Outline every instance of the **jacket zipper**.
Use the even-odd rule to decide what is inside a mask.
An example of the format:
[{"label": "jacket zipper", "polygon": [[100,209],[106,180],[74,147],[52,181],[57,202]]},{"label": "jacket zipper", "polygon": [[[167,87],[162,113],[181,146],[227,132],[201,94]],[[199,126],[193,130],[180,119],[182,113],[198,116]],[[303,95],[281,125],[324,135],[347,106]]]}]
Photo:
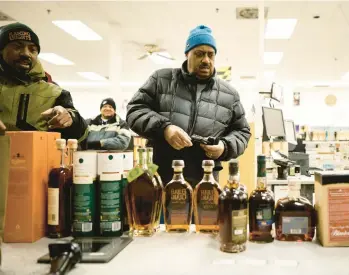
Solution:
[{"label": "jacket zipper", "polygon": [[207,88],[207,84],[206,87],[200,92],[200,96],[197,101],[197,84],[196,87],[196,92],[191,94],[194,95],[194,108],[192,108],[191,113],[189,128],[188,132],[190,137],[193,133],[194,131],[194,128],[197,116],[197,112],[198,106],[200,102],[202,95],[202,94]]},{"label": "jacket zipper", "polygon": [[191,136],[193,131],[194,119],[196,111],[196,93],[193,92],[192,86],[188,85],[190,93],[191,91],[191,95],[192,97],[193,103],[191,107],[191,111],[189,120],[187,133]]}]

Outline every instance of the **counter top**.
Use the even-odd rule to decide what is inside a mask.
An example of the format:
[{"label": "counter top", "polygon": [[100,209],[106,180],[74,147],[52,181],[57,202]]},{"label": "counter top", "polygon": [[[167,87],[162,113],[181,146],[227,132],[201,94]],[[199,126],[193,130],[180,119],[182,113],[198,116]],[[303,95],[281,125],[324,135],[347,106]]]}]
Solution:
[{"label": "counter top", "polygon": [[309,177],[307,176],[301,175],[303,176],[297,177],[289,176],[287,180],[269,179],[267,179],[267,183],[272,185],[283,184],[288,184],[288,181],[293,180],[295,180],[301,182],[301,184],[314,184],[314,182],[315,180],[313,175]]},{"label": "counter top", "polygon": [[[274,275],[296,274],[309,274],[326,275],[330,274],[343,275],[348,275],[349,248],[324,248],[315,242],[307,243],[282,242],[276,241],[266,244],[247,243],[247,250],[238,254],[223,253],[219,249],[218,237],[205,234],[197,234],[192,231],[188,233],[167,233],[162,230],[152,237],[138,237],[112,260],[106,264],[79,264],[68,274],[75,275],[100,275],[104,274],[137,275],[141,274],[162,275],[191,275],[198,274],[203,275],[262,274]],[[47,244],[53,241],[45,238],[31,244],[3,244],[3,265],[0,270],[0,275],[38,275],[46,274],[49,270],[49,265],[36,263],[37,259],[48,251]]]}]

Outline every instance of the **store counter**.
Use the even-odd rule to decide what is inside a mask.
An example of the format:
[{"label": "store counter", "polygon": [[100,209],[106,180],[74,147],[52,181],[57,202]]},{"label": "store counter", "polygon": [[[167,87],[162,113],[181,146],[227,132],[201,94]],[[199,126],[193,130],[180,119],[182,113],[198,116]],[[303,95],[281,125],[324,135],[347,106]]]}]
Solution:
[{"label": "store counter", "polygon": [[301,185],[306,184],[314,184],[314,176],[310,176],[310,177],[302,175],[303,176],[297,177],[289,176],[287,180],[269,179],[267,180],[268,184],[273,185],[280,185],[282,184],[287,185],[290,180],[292,180],[299,181],[299,182]]},{"label": "store counter", "polygon": [[[150,238],[138,237],[112,260],[106,264],[79,264],[68,274],[75,275],[100,275],[104,274],[137,275],[141,274],[162,275],[214,275],[265,274],[269,275],[306,274],[326,275],[330,274],[341,275],[348,275],[349,248],[324,248],[315,242],[309,243],[299,243],[275,241],[269,244],[258,244],[247,242],[247,251],[237,254],[224,253],[220,251],[218,238],[211,235],[193,233],[193,227],[191,232],[182,234],[160,232]],[[49,264],[37,264],[36,261],[39,257],[48,252],[47,244],[53,241],[45,238],[33,244],[3,244],[3,265],[0,270],[0,275],[34,275],[47,274],[49,270]]]}]

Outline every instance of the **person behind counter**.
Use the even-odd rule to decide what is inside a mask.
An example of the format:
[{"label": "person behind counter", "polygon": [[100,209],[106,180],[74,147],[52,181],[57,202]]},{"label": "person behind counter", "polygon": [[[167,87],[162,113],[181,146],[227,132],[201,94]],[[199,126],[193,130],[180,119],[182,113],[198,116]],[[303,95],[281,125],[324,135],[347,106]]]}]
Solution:
[{"label": "person behind counter", "polygon": [[[226,82],[218,78],[214,67],[217,50],[215,40],[209,27],[201,25],[191,31],[186,42],[185,53],[187,59],[179,69],[161,69],[152,74],[147,81],[138,91],[129,102],[126,120],[133,131],[149,140],[150,144],[154,147],[154,161],[159,167],[159,172],[165,184],[171,180],[173,174],[171,163],[173,159],[181,159],[185,161],[184,176],[194,187],[203,177],[202,160],[207,159],[215,160],[215,177],[218,177],[218,170],[222,169],[219,161],[226,161],[235,158],[244,153],[250,137],[250,129],[245,117],[245,113],[237,91]],[[190,137],[194,134],[204,137],[219,137],[219,145],[205,145],[195,143]]]},{"label": "person behind counter", "polygon": [[85,121],[74,107],[70,93],[51,83],[48,83],[43,67],[38,59],[38,55],[40,51],[40,45],[38,35],[29,27],[20,23],[13,23],[0,27],[0,89],[2,92],[0,94],[0,127],[6,126],[6,129],[10,131],[50,131],[61,132],[62,138],[83,140],[88,135],[87,126]]},{"label": "person behind counter", "polygon": [[89,134],[87,139],[86,144],[87,149],[92,149],[99,150],[97,149],[114,150],[123,150],[128,149],[131,138],[131,133],[128,126],[126,122],[119,117],[116,113],[116,106],[115,101],[111,98],[106,98],[101,102],[100,109],[100,114],[92,120],[88,121],[89,127]]}]

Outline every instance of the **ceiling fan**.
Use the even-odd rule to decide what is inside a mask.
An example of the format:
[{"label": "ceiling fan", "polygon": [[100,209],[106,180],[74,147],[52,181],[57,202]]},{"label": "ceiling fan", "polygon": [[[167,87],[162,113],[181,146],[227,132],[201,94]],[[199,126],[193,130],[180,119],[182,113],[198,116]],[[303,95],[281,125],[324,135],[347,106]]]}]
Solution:
[{"label": "ceiling fan", "polygon": [[154,56],[166,59],[167,60],[175,60],[167,51],[166,49],[161,48],[158,46],[154,44],[147,44],[143,46],[145,51],[145,53],[139,57],[138,56],[138,60],[142,60],[152,56]]}]

